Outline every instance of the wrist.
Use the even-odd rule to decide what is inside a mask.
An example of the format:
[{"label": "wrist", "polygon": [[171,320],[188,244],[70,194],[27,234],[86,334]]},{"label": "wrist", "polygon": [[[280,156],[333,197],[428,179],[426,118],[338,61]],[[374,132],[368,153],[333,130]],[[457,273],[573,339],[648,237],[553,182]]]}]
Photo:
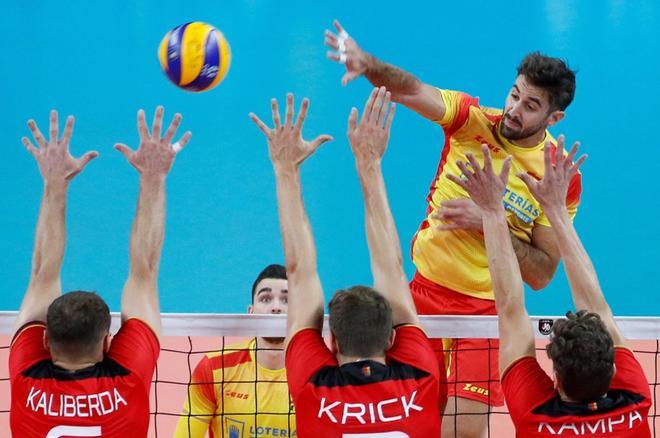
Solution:
[{"label": "wrist", "polygon": [[550,206],[544,209],[545,214],[552,223],[558,223],[569,219],[568,209],[563,204],[559,206]]},{"label": "wrist", "polygon": [[140,183],[143,184],[162,184],[165,182],[167,174],[144,173],[140,173]]},{"label": "wrist", "polygon": [[49,193],[55,194],[62,193],[66,193],[68,190],[70,180],[63,179],[59,181],[48,181],[44,180],[44,192]]},{"label": "wrist", "polygon": [[295,176],[299,173],[299,169],[298,165],[289,162],[283,163],[277,162],[273,162],[273,167],[276,178],[277,177]]}]

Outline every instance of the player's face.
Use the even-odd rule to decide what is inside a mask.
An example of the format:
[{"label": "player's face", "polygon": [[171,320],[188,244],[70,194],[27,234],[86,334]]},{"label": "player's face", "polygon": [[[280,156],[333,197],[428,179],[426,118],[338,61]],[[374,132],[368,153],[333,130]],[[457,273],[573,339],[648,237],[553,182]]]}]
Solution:
[{"label": "player's face", "polygon": [[271,279],[267,278],[260,281],[257,285],[253,300],[253,304],[248,307],[248,313],[261,314],[274,314],[287,313],[288,303],[288,282],[284,279]]},{"label": "player's face", "polygon": [[529,84],[524,76],[520,75],[517,78],[506,99],[503,117],[500,126],[500,133],[509,140],[519,140],[529,138],[559,121],[564,115],[563,111],[552,111],[547,94],[543,89]]}]

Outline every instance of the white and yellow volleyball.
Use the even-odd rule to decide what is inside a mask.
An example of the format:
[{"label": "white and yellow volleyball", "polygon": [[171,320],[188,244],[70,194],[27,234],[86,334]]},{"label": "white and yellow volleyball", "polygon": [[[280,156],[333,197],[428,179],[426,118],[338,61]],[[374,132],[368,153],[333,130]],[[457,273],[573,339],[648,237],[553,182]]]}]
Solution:
[{"label": "white and yellow volleyball", "polygon": [[172,83],[188,91],[199,92],[210,90],[220,83],[225,77],[230,67],[231,57],[230,47],[223,34],[213,26],[202,22],[191,22],[176,27],[167,33],[161,42],[158,52],[158,56],[161,67]]}]

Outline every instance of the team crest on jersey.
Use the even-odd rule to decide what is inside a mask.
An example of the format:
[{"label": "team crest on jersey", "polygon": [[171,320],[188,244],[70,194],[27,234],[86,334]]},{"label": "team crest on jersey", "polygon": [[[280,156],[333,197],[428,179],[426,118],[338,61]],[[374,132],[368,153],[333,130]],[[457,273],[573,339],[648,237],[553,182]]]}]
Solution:
[{"label": "team crest on jersey", "polygon": [[369,365],[365,365],[361,370],[363,375],[366,377],[370,377],[371,375],[371,368]]},{"label": "team crest on jersey", "polygon": [[551,333],[553,324],[553,320],[551,319],[540,319],[538,323],[538,328],[540,333],[544,335],[548,335]]},{"label": "team crest on jersey", "polygon": [[225,418],[225,425],[228,432],[228,438],[243,438],[245,429],[245,423],[231,418]]}]

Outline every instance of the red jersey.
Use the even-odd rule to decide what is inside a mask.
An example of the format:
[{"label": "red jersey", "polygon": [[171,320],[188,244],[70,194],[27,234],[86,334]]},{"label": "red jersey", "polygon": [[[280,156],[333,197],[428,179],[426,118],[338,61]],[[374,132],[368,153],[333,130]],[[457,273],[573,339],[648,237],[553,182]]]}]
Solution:
[{"label": "red jersey", "polygon": [[394,345],[386,354],[387,364],[367,360],[339,365],[336,358],[323,341],[320,332],[314,329],[305,329],[296,333],[289,343],[286,354],[286,365],[289,387],[297,415],[297,431],[300,438],[318,437],[329,438],[356,437],[400,438],[439,436],[441,418],[438,404],[446,402],[446,386],[441,384],[441,375],[436,356],[427,337],[419,327],[407,325],[397,329]]},{"label": "red jersey", "polygon": [[605,397],[593,403],[568,403],[561,400],[550,377],[543,371],[534,357],[524,357],[513,363],[503,375],[502,384],[506,400],[518,437],[529,437],[580,436],[618,438],[651,438],[647,417],[651,402],[649,386],[642,368],[631,351],[625,348],[615,348],[615,362],[616,370],[610,385],[610,389]]},{"label": "red jersey", "polygon": [[10,425],[13,436],[49,438],[66,437],[146,437],[149,424],[149,394],[151,381],[160,349],[157,337],[145,323],[137,319],[130,319],[124,323],[112,341],[110,349],[102,361],[90,367],[71,372],[54,365],[48,351],[43,347],[44,323],[31,323],[18,332],[12,343],[9,356],[11,395]]}]

